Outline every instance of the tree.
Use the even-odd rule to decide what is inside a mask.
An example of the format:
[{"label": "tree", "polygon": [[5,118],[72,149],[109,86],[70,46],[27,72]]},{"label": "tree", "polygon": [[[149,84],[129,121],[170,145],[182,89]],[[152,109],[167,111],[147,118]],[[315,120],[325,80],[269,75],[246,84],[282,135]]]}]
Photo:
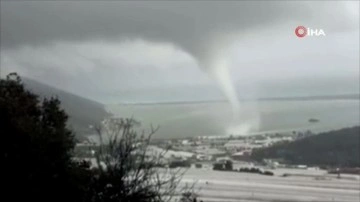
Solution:
[{"label": "tree", "polygon": [[225,163],[225,170],[232,171],[233,169],[233,164],[231,160],[226,160]]},{"label": "tree", "polygon": [[[85,164],[80,165],[71,161],[71,152],[74,146],[74,134],[66,128],[67,115],[60,107],[60,101],[56,98],[45,99],[40,102],[38,96],[25,89],[20,77],[15,73],[7,75],[6,79],[0,79],[0,130],[2,135],[1,148],[3,151],[2,161],[4,166],[1,179],[5,195],[12,201],[17,201],[22,199],[40,201],[80,201],[82,196],[80,190],[83,190],[85,186],[81,186],[76,180],[86,180]],[[73,174],[81,172],[83,176]]]},{"label": "tree", "polygon": [[177,192],[189,192],[186,188],[182,189],[178,186],[184,173],[183,169],[169,169],[161,168],[166,150],[157,150],[149,145],[151,137],[159,128],[152,128],[147,136],[144,131],[139,135],[135,128],[140,124],[132,119],[112,118],[103,123],[102,127],[97,127],[96,129],[99,135],[101,142],[100,149],[96,152],[97,166],[97,175],[94,177],[90,186],[91,190],[86,201],[107,202],[123,201],[150,202],[157,202],[170,201]]}]

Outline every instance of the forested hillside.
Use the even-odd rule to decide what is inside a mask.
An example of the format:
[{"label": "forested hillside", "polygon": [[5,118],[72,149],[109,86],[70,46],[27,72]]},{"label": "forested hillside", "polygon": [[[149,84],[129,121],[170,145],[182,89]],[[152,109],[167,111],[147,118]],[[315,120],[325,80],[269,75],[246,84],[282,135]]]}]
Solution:
[{"label": "forested hillside", "polygon": [[319,165],[329,166],[358,167],[360,166],[360,155],[359,157],[360,149],[360,126],[350,128],[346,128],[334,131],[326,132],[320,134],[297,140],[293,142],[282,143],[266,148],[255,150],[252,155],[253,159],[260,161],[264,159],[274,158],[283,160],[287,163],[294,164]]}]

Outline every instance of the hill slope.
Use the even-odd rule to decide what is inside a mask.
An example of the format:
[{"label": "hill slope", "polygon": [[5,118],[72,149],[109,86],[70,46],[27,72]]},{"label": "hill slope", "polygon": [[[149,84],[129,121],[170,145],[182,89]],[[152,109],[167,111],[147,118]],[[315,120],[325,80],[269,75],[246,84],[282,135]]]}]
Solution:
[{"label": "hill slope", "polygon": [[49,86],[33,80],[24,78],[23,81],[26,88],[35,93],[39,95],[41,98],[46,97],[56,96],[60,99],[62,107],[64,108],[69,117],[68,123],[70,127],[74,129],[78,136],[82,136],[94,132],[89,129],[89,124],[97,124],[105,118],[111,115],[106,112],[103,104],[96,102],[86,98],[81,97],[59,89]]},{"label": "hill slope", "polygon": [[288,143],[282,143],[266,148],[259,149],[253,152],[252,158],[256,160],[260,160],[268,158],[277,158],[282,159],[286,162],[292,164],[320,165],[335,166],[339,166],[360,167],[360,126],[355,126],[357,127],[348,128],[322,133],[292,142]]}]

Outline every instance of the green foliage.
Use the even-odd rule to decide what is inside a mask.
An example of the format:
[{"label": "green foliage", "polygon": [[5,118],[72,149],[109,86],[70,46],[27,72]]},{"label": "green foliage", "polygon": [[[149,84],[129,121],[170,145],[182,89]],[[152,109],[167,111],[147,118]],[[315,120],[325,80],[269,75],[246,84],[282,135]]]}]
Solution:
[{"label": "green foliage", "polygon": [[360,147],[360,127],[345,128],[340,130],[327,132],[297,140],[293,142],[282,143],[266,148],[255,150],[252,155],[253,159],[260,161],[264,159],[284,159],[286,163],[295,164],[304,164],[309,165],[330,166],[353,167],[360,167],[360,161],[359,151]]},{"label": "green foliage", "polygon": [[30,92],[25,89],[19,76],[15,74],[9,74],[6,79],[0,81],[0,129],[2,137],[1,149],[3,150],[2,160],[4,167],[2,179],[5,189],[5,194],[13,201],[17,201],[22,199],[40,201],[80,201],[81,195],[81,190],[85,188],[80,186],[77,180],[87,180],[77,173],[86,174],[86,166],[81,166],[71,161],[71,152],[74,146],[74,136],[72,132],[66,128],[67,115],[64,111],[60,109],[60,102],[57,98],[44,99],[41,103],[36,95]]},{"label": "green foliage", "polygon": [[218,170],[229,171],[233,171],[233,162],[230,160],[224,160],[226,161],[214,163],[213,166],[213,170]]},{"label": "green foliage", "polygon": [[169,168],[187,168],[191,167],[191,165],[190,161],[186,160],[176,160],[169,163]]},{"label": "green foliage", "polygon": [[228,160],[226,160],[225,165],[225,170],[227,170],[232,171],[233,169],[233,165],[232,161]]}]

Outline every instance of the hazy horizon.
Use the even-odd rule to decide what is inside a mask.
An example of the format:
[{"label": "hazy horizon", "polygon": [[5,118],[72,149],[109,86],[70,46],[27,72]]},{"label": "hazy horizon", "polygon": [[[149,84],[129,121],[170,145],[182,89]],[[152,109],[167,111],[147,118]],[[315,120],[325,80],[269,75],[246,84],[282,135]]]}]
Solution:
[{"label": "hazy horizon", "polygon": [[[254,101],[240,102],[241,109],[240,120],[233,120],[231,106],[226,102],[210,102],[183,104],[161,104],[111,105],[107,105],[107,110],[115,115],[113,117],[132,117],[141,122],[141,128],[146,130],[150,129],[150,125],[157,126],[159,124],[160,128],[155,135],[156,138],[174,138],[204,136],[242,135],[270,131],[303,131],[310,130],[314,132],[322,132],[330,130],[359,125],[360,119],[360,110],[359,99],[353,100],[288,100],[282,101],[276,100]],[[308,121],[312,118],[318,119],[319,123],[312,123]]]}]

